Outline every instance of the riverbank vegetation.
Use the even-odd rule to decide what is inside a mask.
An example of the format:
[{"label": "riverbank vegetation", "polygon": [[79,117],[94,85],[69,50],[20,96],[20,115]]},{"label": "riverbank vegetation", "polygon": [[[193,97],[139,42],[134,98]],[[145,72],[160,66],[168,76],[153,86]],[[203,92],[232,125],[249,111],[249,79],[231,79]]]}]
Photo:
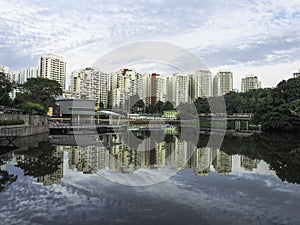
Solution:
[{"label": "riverbank vegetation", "polygon": [[15,125],[23,125],[25,123],[24,120],[0,120],[0,126],[4,126]]},{"label": "riverbank vegetation", "polygon": [[[300,130],[300,78],[292,78],[287,81],[283,80],[274,88],[269,88],[253,90],[243,93],[230,92],[225,95],[224,98],[226,106],[226,110],[228,114],[239,113],[253,113],[253,122],[257,124],[261,124],[263,130],[274,131],[296,131]],[[198,113],[210,113],[210,105],[215,104],[220,101],[219,97],[205,99],[203,98],[196,99],[195,103]]]}]

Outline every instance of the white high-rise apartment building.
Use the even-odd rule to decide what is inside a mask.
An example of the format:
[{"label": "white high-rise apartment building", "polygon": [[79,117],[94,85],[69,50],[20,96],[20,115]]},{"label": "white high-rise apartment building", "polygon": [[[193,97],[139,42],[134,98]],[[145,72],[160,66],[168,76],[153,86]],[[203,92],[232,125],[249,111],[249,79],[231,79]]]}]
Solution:
[{"label": "white high-rise apartment building", "polygon": [[151,73],[153,74],[147,74],[143,76],[142,83],[142,90],[143,90],[142,94],[142,98],[146,106],[152,105],[153,106],[159,101],[165,102],[167,98],[167,89],[166,82],[167,78],[163,76],[159,75],[161,74]]},{"label": "white high-rise apartment building", "polygon": [[23,71],[24,75],[24,81],[25,83],[28,79],[32,78],[35,78],[40,77],[40,68],[38,67],[30,67],[28,68],[23,70],[24,72]]},{"label": "white high-rise apartment building", "polygon": [[173,98],[172,100],[173,87],[172,82],[172,77],[166,77],[166,101],[172,102]]},{"label": "white high-rise apartment building", "polygon": [[40,77],[40,71],[38,67],[31,67],[29,68],[17,71],[13,71],[9,73],[10,80],[18,84],[23,84],[28,81],[27,80],[31,78],[35,78]]},{"label": "white high-rise apartment building", "polygon": [[257,76],[253,75],[246,75],[246,77],[241,79],[241,92],[246,92],[250,90],[257,89],[261,88],[261,82],[259,81]]},{"label": "white high-rise apartment building", "polygon": [[188,76],[184,74],[174,74],[171,79],[172,87],[172,91],[171,102],[172,102],[177,106],[181,103],[185,103],[190,102],[189,89],[189,76]]},{"label": "white high-rise apartment building", "polygon": [[110,86],[110,97],[111,95],[110,103],[113,107],[120,108],[124,108],[125,106],[125,101],[129,99],[130,96],[134,96],[135,95],[139,96],[140,99],[143,93],[142,84],[142,76],[134,70],[132,69],[122,69],[111,75]]},{"label": "white high-rise apartment building", "polygon": [[193,77],[194,81],[194,87],[195,93],[194,91],[195,99],[196,99],[199,97],[212,97],[213,94],[212,89],[212,75],[210,71],[206,69],[200,69],[196,70]]},{"label": "white high-rise apartment building", "polygon": [[[34,78],[39,77],[39,68],[37,67],[31,67],[23,70],[15,71],[11,71],[10,72],[9,67],[1,66],[0,68],[0,72],[2,72],[10,81],[15,83],[18,84],[22,84],[26,82],[28,78]],[[20,90],[14,88],[10,94],[10,96],[13,100],[16,97],[16,93]]]},{"label": "white high-rise apartment building", "polygon": [[96,68],[86,68],[79,71],[76,71],[72,72],[71,76],[70,91],[72,96],[76,98],[81,98],[85,99],[94,100],[97,102],[95,103],[101,103],[106,107],[108,103],[108,86],[109,76],[98,69]]},{"label": "white high-rise apartment building", "polygon": [[41,57],[40,62],[40,76],[44,78],[48,78],[49,79],[58,81],[62,89],[65,89],[66,75],[66,62],[65,62],[63,57],[61,56],[49,54],[47,56]]},{"label": "white high-rise apartment building", "polygon": [[233,73],[229,70],[219,70],[219,71],[214,78],[213,90],[214,96],[220,96],[224,95],[229,92],[233,91]]}]

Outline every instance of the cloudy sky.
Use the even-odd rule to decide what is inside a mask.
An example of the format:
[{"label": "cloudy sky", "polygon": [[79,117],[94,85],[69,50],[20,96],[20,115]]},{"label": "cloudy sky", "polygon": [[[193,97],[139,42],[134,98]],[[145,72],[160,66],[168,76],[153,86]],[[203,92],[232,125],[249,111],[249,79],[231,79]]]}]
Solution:
[{"label": "cloudy sky", "polygon": [[211,70],[215,74],[218,69],[229,68],[234,72],[234,87],[240,89],[240,79],[247,74],[253,73],[258,75],[264,87],[275,86],[280,80],[290,78],[294,72],[300,69],[300,0],[259,1],[251,0],[243,0],[239,1],[225,0],[198,1],[174,0],[165,1],[161,0],[146,1],[142,0],[117,0],[113,1],[105,0],[90,0],[40,1],[14,0],[8,1],[0,0],[0,65],[10,66],[11,70],[16,70],[32,66],[38,66],[40,56],[50,53],[63,55],[67,61],[68,73],[91,65],[104,54],[125,44],[141,41],[161,41],[177,45],[187,49],[198,56]]}]

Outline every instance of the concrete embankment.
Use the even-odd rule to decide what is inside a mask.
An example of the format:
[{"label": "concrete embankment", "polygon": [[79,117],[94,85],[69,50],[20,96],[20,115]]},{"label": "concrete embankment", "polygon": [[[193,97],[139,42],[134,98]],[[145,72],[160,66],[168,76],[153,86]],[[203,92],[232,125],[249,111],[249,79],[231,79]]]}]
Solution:
[{"label": "concrete embankment", "polygon": [[49,131],[49,126],[47,122],[47,117],[45,116],[33,115],[19,115],[3,114],[1,115],[0,116],[0,120],[23,120],[25,124],[21,125],[18,125],[0,126],[0,146],[6,146],[4,147],[12,146],[16,146],[20,147],[23,146],[28,138],[26,137],[32,137],[28,139],[31,139],[38,135],[44,135],[42,134],[48,135]]},{"label": "concrete embankment", "polygon": [[15,125],[17,126],[11,125],[13,126],[1,126],[0,129],[0,137],[9,137],[13,136],[22,137],[34,135],[38,134],[47,133],[49,132],[49,126],[47,125],[33,125],[25,126]]},{"label": "concrete embankment", "polygon": [[[48,123],[47,118],[47,116],[35,115],[28,115],[10,114],[0,114],[0,120],[22,120],[24,121],[24,125],[28,126],[31,125],[39,125],[46,124]],[[2,125],[1,127],[3,127]]]}]

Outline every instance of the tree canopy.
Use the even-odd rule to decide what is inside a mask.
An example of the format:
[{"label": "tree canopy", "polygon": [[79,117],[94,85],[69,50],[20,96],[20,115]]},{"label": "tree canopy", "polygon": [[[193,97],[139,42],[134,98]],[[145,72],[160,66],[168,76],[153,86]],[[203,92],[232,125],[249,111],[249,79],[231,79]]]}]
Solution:
[{"label": "tree canopy", "polygon": [[18,92],[15,100],[15,104],[19,107],[25,109],[29,111],[36,111],[40,113],[47,113],[48,108],[55,105],[55,100],[57,97],[62,95],[62,90],[59,83],[57,81],[44,78],[32,78],[20,86],[20,94]]},{"label": "tree canopy", "polygon": [[2,105],[6,106],[11,104],[11,100],[9,94],[12,90],[13,86],[9,79],[3,74],[5,73],[0,73],[0,105]]},{"label": "tree canopy", "polygon": [[[245,93],[239,93],[233,92],[227,93],[224,97],[227,114],[238,113],[252,113],[254,122],[262,125],[262,130],[275,131],[289,131],[300,130],[300,78],[292,78],[287,81],[283,80],[274,88],[270,88],[251,90]],[[194,103],[199,113],[209,113],[208,101],[215,109],[218,105],[218,96],[213,98],[205,99],[198,98]]]}]

